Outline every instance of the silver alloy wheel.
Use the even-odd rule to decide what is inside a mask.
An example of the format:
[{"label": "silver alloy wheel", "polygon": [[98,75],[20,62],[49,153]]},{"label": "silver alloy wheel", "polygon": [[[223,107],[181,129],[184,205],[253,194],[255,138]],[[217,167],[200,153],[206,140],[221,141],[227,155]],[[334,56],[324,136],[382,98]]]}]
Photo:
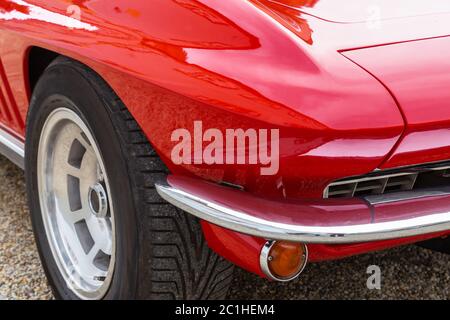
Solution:
[{"label": "silver alloy wheel", "polygon": [[55,260],[61,274],[69,288],[81,299],[100,299],[104,297],[108,290],[111,283],[115,262],[115,233],[114,214],[110,194],[110,189],[103,160],[94,138],[90,131],[83,121],[75,112],[67,108],[58,108],[49,115],[43,127],[39,143],[37,169],[38,189],[42,216],[48,240]]}]

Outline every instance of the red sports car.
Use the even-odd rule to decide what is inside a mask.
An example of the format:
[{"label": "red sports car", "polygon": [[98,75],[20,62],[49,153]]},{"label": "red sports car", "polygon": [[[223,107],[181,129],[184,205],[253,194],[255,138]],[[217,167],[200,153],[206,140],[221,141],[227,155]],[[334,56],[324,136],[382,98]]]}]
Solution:
[{"label": "red sports car", "polygon": [[335,259],[414,242],[449,253],[450,247],[450,175],[450,1],[437,0],[225,0],[0,0],[0,152],[25,170],[31,218],[42,262],[57,299],[207,299],[225,298],[235,265],[273,281],[288,281],[297,278],[307,263]]}]

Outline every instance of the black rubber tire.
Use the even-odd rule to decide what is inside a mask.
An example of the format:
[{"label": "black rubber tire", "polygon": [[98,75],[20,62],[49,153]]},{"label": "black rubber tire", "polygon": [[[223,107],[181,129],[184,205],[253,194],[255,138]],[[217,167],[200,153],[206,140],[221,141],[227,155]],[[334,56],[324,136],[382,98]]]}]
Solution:
[{"label": "black rubber tire", "polygon": [[156,192],[154,183],[167,175],[167,169],[155,152],[138,125],[124,105],[109,86],[93,71],[80,63],[64,57],[58,57],[46,70],[34,90],[27,120],[25,165],[28,197],[33,227],[42,263],[56,299],[78,299],[62,279],[47,241],[40,210],[36,170],[38,145],[43,124],[51,111],[58,107],[65,106],[75,111],[85,122],[94,135],[103,157],[110,182],[116,222],[116,261],[114,275],[108,292],[104,299],[224,299],[232,278],[233,266],[209,249],[203,236],[199,220],[167,203]]},{"label": "black rubber tire", "polygon": [[448,237],[442,238],[437,238],[425,241],[418,243],[419,246],[428,249],[438,252],[448,254],[450,254],[450,237],[446,236]]}]

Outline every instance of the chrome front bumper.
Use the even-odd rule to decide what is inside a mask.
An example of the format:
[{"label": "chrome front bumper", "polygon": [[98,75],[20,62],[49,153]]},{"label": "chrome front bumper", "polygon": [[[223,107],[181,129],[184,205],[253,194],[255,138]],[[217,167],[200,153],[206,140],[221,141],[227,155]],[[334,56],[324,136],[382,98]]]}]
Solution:
[{"label": "chrome front bumper", "polygon": [[256,197],[245,192],[190,178],[169,176],[167,182],[155,185],[162,198],[177,207],[199,218],[216,225],[242,233],[273,240],[284,240],[307,243],[326,243],[330,244],[366,242],[407,237],[440,232],[450,230],[450,188],[423,192],[404,192],[395,196],[389,195],[382,199],[378,198],[329,199],[296,201],[277,201]]}]

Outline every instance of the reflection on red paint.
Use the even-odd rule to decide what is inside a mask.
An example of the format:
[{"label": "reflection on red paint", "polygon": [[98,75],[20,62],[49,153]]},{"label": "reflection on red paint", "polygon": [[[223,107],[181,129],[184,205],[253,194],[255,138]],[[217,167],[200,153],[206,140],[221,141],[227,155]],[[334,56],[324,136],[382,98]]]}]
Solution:
[{"label": "reflection on red paint", "polygon": [[80,7],[81,8],[86,8],[86,7],[85,3],[88,2],[92,1],[90,0],[64,0],[67,2],[72,5],[76,5]]},{"label": "reflection on red paint", "polygon": [[13,0],[0,0],[0,11],[5,12],[17,11],[22,13],[27,14],[29,13],[29,7],[13,2]]},{"label": "reflection on red paint", "polygon": [[275,1],[286,5],[298,7],[314,7],[317,3],[320,0],[275,0]]},{"label": "reflection on red paint", "polygon": [[[37,21],[58,25],[70,30],[75,29],[90,31],[95,31],[99,28],[88,23],[83,22],[77,17],[67,16],[67,7],[62,14],[47,9],[41,6],[33,4],[33,3],[20,0],[15,0],[14,4],[21,6],[21,11],[14,9],[17,7],[12,7],[13,9],[9,11],[0,11],[0,20],[11,21],[19,21],[22,25],[24,21],[28,20]],[[10,2],[4,2],[5,4]]]}]

